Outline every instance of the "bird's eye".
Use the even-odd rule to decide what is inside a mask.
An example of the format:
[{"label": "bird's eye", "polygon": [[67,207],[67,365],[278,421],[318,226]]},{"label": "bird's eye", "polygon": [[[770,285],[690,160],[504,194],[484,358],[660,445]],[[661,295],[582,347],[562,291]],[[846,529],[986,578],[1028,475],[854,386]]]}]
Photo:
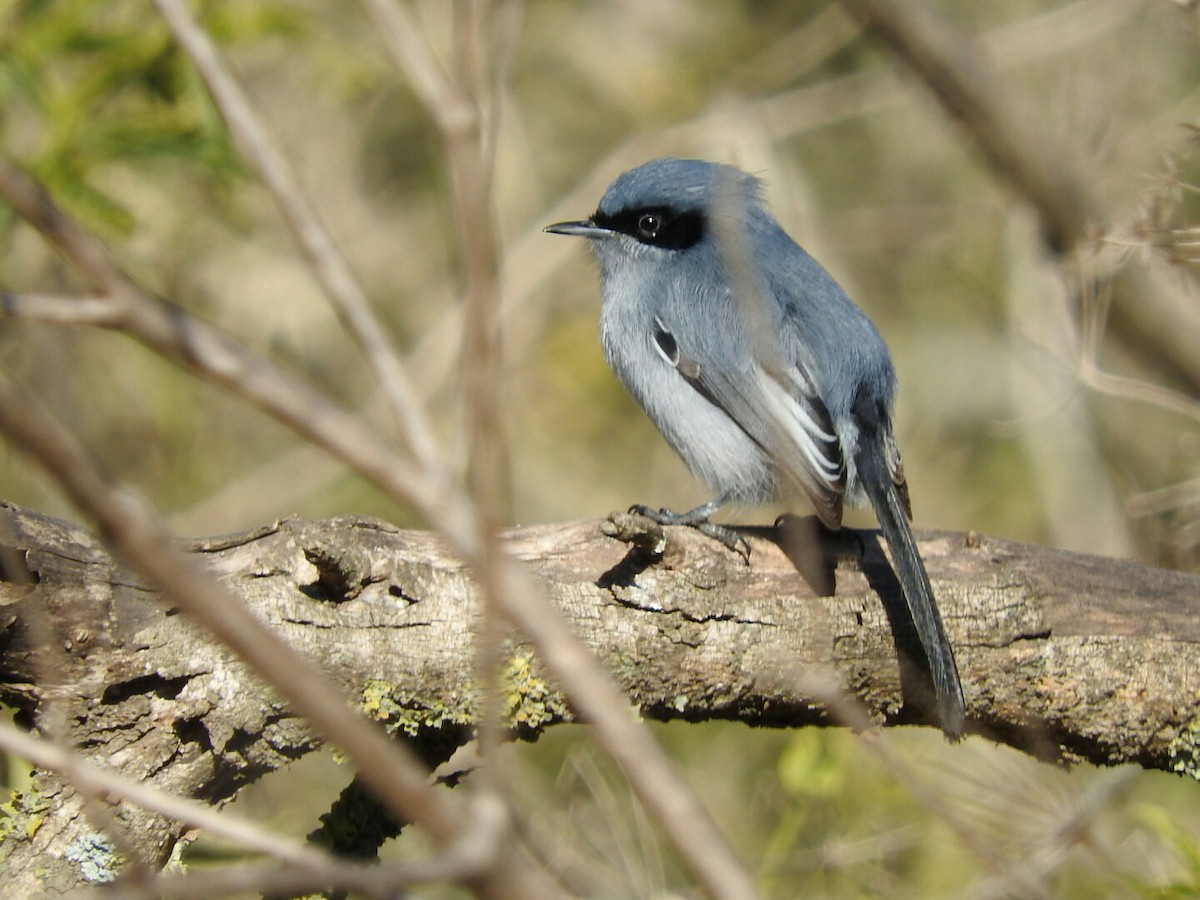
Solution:
[{"label": "bird's eye", "polygon": [[645,213],[638,219],[638,228],[639,232],[643,237],[650,238],[656,237],[663,223],[663,219],[661,215],[650,213]]}]

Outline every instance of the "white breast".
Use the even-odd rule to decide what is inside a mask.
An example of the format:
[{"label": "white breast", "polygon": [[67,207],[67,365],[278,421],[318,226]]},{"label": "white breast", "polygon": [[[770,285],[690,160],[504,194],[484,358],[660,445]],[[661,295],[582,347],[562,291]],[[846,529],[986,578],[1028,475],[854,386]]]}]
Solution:
[{"label": "white breast", "polygon": [[610,366],[693,473],[717,493],[727,495],[733,500],[752,505],[768,502],[778,494],[776,480],[768,460],[759,447],[738,426],[687,382],[655,344],[650,323],[614,313],[612,305],[606,304],[601,317],[601,334],[606,358]]}]

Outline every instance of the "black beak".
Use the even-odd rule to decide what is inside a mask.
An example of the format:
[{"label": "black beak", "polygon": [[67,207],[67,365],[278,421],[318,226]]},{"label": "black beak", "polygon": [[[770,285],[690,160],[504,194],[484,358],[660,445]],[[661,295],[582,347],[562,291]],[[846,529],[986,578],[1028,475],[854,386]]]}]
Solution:
[{"label": "black beak", "polygon": [[544,232],[556,234],[594,238],[602,237],[612,234],[610,230],[597,225],[589,219],[581,221],[567,221],[552,224],[544,227]]}]

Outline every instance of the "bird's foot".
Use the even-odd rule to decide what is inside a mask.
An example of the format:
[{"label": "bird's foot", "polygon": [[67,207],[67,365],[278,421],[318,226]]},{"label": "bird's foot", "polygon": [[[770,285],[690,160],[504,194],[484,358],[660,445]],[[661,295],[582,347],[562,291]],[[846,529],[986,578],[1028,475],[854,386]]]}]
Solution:
[{"label": "bird's foot", "polygon": [[629,513],[642,516],[660,525],[690,527],[711,539],[718,541],[729,550],[740,555],[748,565],[750,557],[750,545],[735,527],[715,523],[708,520],[706,507],[702,507],[682,513],[638,504],[630,507]]}]

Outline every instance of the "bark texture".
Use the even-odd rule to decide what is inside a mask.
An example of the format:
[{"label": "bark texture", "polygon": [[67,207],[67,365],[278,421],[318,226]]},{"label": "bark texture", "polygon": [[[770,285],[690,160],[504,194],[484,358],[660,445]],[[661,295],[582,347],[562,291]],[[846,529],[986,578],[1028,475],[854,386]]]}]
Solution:
[{"label": "bark texture", "polygon": [[[926,668],[877,534],[867,531],[826,535],[809,520],[787,519],[775,528],[745,530],[752,550],[750,561],[687,529],[662,529],[636,516],[520,528],[507,534],[507,548],[535,569],[566,616],[645,716],[658,719],[732,719],[755,725],[795,727],[831,723],[829,683],[851,690],[871,718],[884,725],[925,722]],[[126,571],[82,528],[10,506],[0,506],[0,699],[17,706],[24,721],[96,760],[174,793],[219,804],[258,777],[316,748],[306,728],[230,655]],[[1052,760],[1123,763],[1195,773],[1194,753],[1200,722],[1200,576],[964,534],[923,533],[919,540],[961,669],[972,730]],[[477,697],[471,670],[477,599],[470,576],[434,536],[363,518],[286,520],[242,534],[196,542],[191,547],[253,610],[326,670],[350,699],[394,731],[420,743],[428,759],[467,739]],[[32,790],[13,799],[0,838],[10,880],[19,893],[70,888],[103,877],[116,863],[118,849],[152,867],[164,864],[181,834],[178,825],[122,804],[110,808],[126,826],[124,846],[106,845],[67,780],[39,771]],[[524,737],[571,717],[570,708],[517,637],[505,648],[509,724]]]}]

